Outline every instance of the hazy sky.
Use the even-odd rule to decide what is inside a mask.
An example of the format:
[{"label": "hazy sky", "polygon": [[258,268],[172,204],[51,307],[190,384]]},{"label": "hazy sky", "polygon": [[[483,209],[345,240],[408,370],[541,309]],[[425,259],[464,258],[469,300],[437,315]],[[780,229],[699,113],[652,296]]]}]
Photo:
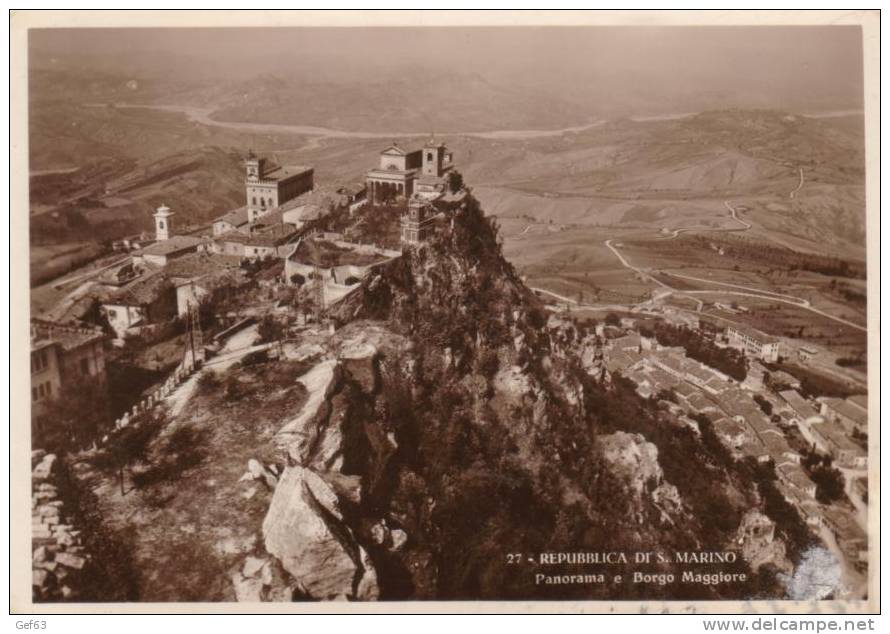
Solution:
[{"label": "hazy sky", "polygon": [[114,72],[167,75],[184,81],[220,77],[240,79],[253,75],[270,74],[294,80],[348,82],[392,79],[407,69],[414,71],[472,73],[504,86],[532,86],[577,100],[595,98],[615,103],[663,99],[672,106],[695,94],[697,99],[771,107],[862,107],[861,31],[856,26],[796,27],[686,27],[358,28],[49,30],[31,31],[32,63],[41,67],[52,57],[59,63]]}]

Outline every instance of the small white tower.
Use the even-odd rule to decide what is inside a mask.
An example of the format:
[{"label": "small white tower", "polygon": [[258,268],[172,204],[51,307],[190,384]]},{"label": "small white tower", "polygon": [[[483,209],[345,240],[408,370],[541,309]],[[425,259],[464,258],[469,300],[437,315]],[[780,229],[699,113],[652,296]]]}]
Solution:
[{"label": "small white tower", "polygon": [[172,221],[171,217],[176,214],[169,209],[166,205],[162,204],[156,211],[154,215],[156,226],[156,241],[163,241],[168,239],[172,233]]}]

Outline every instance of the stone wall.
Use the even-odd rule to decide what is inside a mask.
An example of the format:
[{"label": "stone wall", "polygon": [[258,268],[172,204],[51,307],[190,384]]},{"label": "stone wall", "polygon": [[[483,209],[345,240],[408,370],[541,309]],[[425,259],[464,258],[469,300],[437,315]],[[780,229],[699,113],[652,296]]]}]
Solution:
[{"label": "stone wall", "polygon": [[36,449],[32,454],[32,587],[34,602],[77,600],[84,581],[84,570],[90,560],[90,555],[86,553],[81,538],[81,531],[73,524],[75,509],[67,507],[59,495],[59,466],[56,455]]}]

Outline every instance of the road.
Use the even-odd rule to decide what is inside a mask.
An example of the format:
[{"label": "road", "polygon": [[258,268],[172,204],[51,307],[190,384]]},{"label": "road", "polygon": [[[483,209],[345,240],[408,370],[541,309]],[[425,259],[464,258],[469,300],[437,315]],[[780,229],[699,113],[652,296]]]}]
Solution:
[{"label": "road", "polygon": [[678,278],[704,283],[729,287],[751,292],[773,296],[777,298],[782,298],[789,301],[795,302],[802,307],[808,307],[811,305],[809,301],[805,299],[785,294],[729,283],[721,282],[664,271],[660,273]]},{"label": "road", "polygon": [[561,295],[540,287],[530,287],[533,291],[553,297],[558,300],[566,303],[571,304],[580,309],[593,310],[618,310],[620,311],[627,310],[628,306],[619,304],[589,304],[578,302],[577,300]]},{"label": "road", "polygon": [[669,240],[677,238],[680,234],[697,231],[708,232],[733,232],[746,231],[752,228],[750,224],[740,219],[737,214],[736,209],[732,207],[728,201],[724,201],[724,205],[729,211],[731,216],[734,220],[742,225],[741,227],[725,227],[721,228],[703,227],[690,227],[675,229],[669,235],[664,238]]},{"label": "road", "polygon": [[[659,280],[647,271],[631,265],[612,243],[611,239],[605,241],[605,245],[614,253],[623,266],[677,295],[693,300],[698,304],[697,312],[701,311],[704,303],[694,295],[709,294],[716,294],[758,298],[792,305],[867,333],[867,328],[863,326],[813,307],[808,300],[769,291],[714,281],[671,273],[665,273],[672,276],[696,281],[745,289],[748,292],[717,290],[713,291],[705,290],[680,291]],[[732,212],[735,217],[735,210],[727,203]],[[748,224],[736,218],[740,222],[750,228]]]},{"label": "road", "polygon": [[799,169],[799,182],[796,188],[790,192],[789,197],[793,200],[795,196],[801,189],[804,183],[804,176],[803,169],[801,166]]}]

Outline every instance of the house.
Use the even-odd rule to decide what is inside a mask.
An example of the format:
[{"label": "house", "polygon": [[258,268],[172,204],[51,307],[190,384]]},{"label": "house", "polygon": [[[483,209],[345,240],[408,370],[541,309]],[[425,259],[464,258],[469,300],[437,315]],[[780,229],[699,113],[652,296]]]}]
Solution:
[{"label": "house", "polygon": [[166,320],[176,315],[176,296],[174,286],[163,270],[151,270],[123,287],[106,293],[101,302],[101,311],[108,323],[119,339],[123,339],[130,329]]},{"label": "house", "polygon": [[813,406],[795,390],[787,390],[779,392],[779,395],[791,408],[797,416],[792,418],[792,422],[820,422],[823,420]]},{"label": "house", "polygon": [[247,282],[246,275],[239,269],[226,270],[224,269],[188,279],[181,279],[175,282],[177,309],[177,315],[182,316],[189,312],[190,307],[199,305],[208,298],[224,292],[234,292]]},{"label": "house", "polygon": [[861,570],[868,563],[868,535],[857,523],[849,513],[840,508],[831,506],[825,509],[823,514],[825,526],[831,530],[835,537],[839,547],[846,557],[856,568]]},{"label": "house", "polygon": [[743,351],[745,355],[754,357],[769,363],[776,363],[780,355],[780,341],[776,338],[754,329],[736,324],[727,325],[726,334],[729,345]]},{"label": "house", "polygon": [[818,354],[818,352],[816,349],[809,347],[803,346],[798,349],[798,357],[801,362],[806,363],[808,362]]},{"label": "house", "polygon": [[210,252],[221,255],[247,258],[252,260],[272,257],[284,257],[289,249],[281,249],[296,237],[298,230],[294,225],[283,223],[264,224],[260,221],[246,230],[230,231],[215,237]]},{"label": "house", "polygon": [[787,462],[776,466],[775,470],[778,478],[792,488],[810,498],[814,499],[816,494],[816,486],[806,473],[801,466],[790,462]]},{"label": "house", "polygon": [[811,426],[812,432],[823,444],[835,461],[842,467],[864,469],[867,465],[867,453],[862,447],[851,440],[840,423],[832,420],[825,421]]},{"label": "house", "polygon": [[840,423],[848,433],[854,430],[867,433],[868,427],[867,395],[856,395],[845,399],[830,397],[821,398],[820,414],[828,420]]},{"label": "house", "polygon": [[104,384],[106,379],[104,348],[106,336],[101,330],[80,325],[62,324],[32,318],[31,323],[31,408],[32,432],[39,435],[44,427],[47,402],[63,393],[64,389],[80,380],[87,380]]},{"label": "house", "polygon": [[175,288],[176,298],[176,311],[179,316],[186,314],[190,305],[198,304],[206,298],[227,291],[234,291],[247,283],[247,277],[240,266],[241,258],[204,253],[200,253],[175,261],[166,267],[164,272]]},{"label": "house", "polygon": [[724,445],[732,449],[737,449],[748,443],[754,442],[751,432],[745,424],[726,417],[721,417],[713,422],[714,432]]},{"label": "house", "polygon": [[213,235],[218,236],[231,231],[239,230],[247,226],[249,222],[248,215],[248,210],[246,206],[242,206],[223,215],[215,219],[213,223]]}]

